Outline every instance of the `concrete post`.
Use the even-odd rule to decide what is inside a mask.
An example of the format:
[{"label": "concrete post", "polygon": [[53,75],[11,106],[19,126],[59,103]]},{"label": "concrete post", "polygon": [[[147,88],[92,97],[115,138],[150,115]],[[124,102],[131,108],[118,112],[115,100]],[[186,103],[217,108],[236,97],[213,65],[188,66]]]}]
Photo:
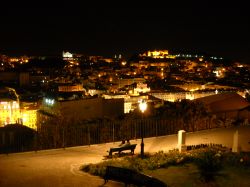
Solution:
[{"label": "concrete post", "polygon": [[235,134],[234,132],[233,141],[232,152],[239,152],[238,138],[238,130],[236,130]]},{"label": "concrete post", "polygon": [[186,131],[182,130],[179,130],[178,133],[178,146],[179,152],[185,151],[186,149]]}]

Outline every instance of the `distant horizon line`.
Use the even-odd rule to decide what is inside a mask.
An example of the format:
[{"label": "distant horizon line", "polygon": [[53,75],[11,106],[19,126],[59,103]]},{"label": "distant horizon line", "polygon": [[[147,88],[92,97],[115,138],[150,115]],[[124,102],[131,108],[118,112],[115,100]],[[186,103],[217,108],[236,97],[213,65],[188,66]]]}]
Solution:
[{"label": "distant horizon line", "polygon": [[120,54],[127,59],[131,58],[135,55],[141,54],[147,51],[160,50],[168,50],[170,53],[175,55],[179,53],[180,54],[181,54],[202,55],[207,56],[223,57],[223,59],[228,60],[250,64],[250,56],[248,57],[244,56],[240,57],[234,57],[227,55],[220,55],[212,53],[206,52],[201,52],[200,50],[182,49],[170,48],[172,49],[160,48],[145,48],[144,50],[140,49],[141,50],[136,50],[133,52],[128,51],[111,52],[113,51],[108,52],[102,51],[104,52],[90,52],[87,50],[84,52],[75,49],[73,50],[69,50],[67,49],[48,52],[49,51],[43,52],[32,52],[28,51],[24,52],[17,52],[17,50],[9,51],[11,50],[0,50],[0,55],[6,55],[12,57],[19,57],[23,56],[34,57],[61,57],[63,51],[67,51],[73,54],[80,54],[88,56],[102,56],[108,58],[110,58]]},{"label": "distant horizon line", "polygon": [[104,54],[104,52],[99,52],[101,53],[96,52],[92,53],[86,52],[80,52],[76,50],[61,50],[61,52],[54,52],[50,53],[46,52],[36,52],[32,54],[33,53],[27,52],[17,52],[15,55],[13,52],[7,51],[0,51],[0,55],[5,55],[13,57],[23,56],[27,56],[32,57],[32,56],[37,57],[58,57],[62,56],[62,53],[65,52],[69,52],[73,54],[79,54],[89,56],[100,56],[109,57],[117,55],[128,56],[126,57],[130,56],[130,57],[134,55],[141,54],[148,51],[161,51],[166,50],[170,52],[170,54],[176,55],[177,54],[184,54],[199,55],[214,56],[218,57],[222,57],[226,59],[232,59],[232,58],[224,56],[225,55],[217,55],[206,52],[195,51],[189,50],[185,50],[167,49],[160,49],[153,48],[155,49],[151,49],[139,50],[132,53],[128,54],[128,52],[119,52],[111,54]]}]

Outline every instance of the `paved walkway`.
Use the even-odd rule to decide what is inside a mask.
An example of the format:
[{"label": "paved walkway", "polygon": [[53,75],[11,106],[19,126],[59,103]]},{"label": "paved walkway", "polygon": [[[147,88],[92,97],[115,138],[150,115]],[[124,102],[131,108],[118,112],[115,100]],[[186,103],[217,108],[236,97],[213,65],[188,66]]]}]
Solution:
[{"label": "paved walkway", "polygon": [[[78,187],[76,186],[93,187],[102,186],[104,182],[100,177],[92,176],[79,170],[79,167],[83,164],[101,162],[107,154],[107,150],[111,147],[117,146],[120,142],[114,142],[116,143],[111,143],[87,146],[82,146],[63,149],[48,150],[35,152],[20,153],[5,155],[7,154],[0,155],[0,187],[9,187],[16,186],[21,187],[34,186],[45,187],[49,186],[58,187]],[[250,126],[244,126],[246,127],[215,129],[192,133],[188,133],[186,138],[187,144],[214,143],[222,144],[232,148],[234,131],[235,132],[237,128],[239,132],[239,142],[240,146],[243,151],[250,151]],[[145,145],[145,152],[156,152],[160,150],[167,151],[176,147],[177,143],[177,134],[173,135],[159,137],[149,138],[144,139]],[[140,153],[140,145],[141,139],[131,140],[131,143],[137,143],[135,154]],[[110,181],[104,186],[108,187],[115,186],[125,186],[122,184],[117,182]]]}]

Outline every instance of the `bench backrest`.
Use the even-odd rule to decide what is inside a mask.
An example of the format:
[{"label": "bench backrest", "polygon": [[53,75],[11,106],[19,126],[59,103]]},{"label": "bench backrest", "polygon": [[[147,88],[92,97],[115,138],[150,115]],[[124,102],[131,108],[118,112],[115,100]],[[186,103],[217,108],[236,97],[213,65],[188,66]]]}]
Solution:
[{"label": "bench backrest", "polygon": [[135,148],[137,144],[133,144],[129,145],[125,145],[120,147],[120,151],[121,150],[134,149],[135,149]]},{"label": "bench backrest", "polygon": [[114,152],[115,151],[119,151],[126,150],[135,149],[135,148],[137,144],[130,144],[132,145],[127,145],[119,147],[111,148],[109,149],[112,150]]}]

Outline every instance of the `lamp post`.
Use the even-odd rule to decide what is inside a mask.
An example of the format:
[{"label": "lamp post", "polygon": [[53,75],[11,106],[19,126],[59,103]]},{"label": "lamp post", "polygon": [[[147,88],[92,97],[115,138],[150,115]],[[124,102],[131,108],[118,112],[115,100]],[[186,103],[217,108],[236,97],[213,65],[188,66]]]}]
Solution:
[{"label": "lamp post", "polygon": [[[142,127],[143,129],[142,121],[141,122],[141,158],[145,157],[144,156],[144,147],[143,136],[143,132]],[[141,102],[140,100],[139,106],[140,110],[142,113],[142,119],[143,121],[143,114],[146,109],[147,109],[147,104],[143,99]]]}]

